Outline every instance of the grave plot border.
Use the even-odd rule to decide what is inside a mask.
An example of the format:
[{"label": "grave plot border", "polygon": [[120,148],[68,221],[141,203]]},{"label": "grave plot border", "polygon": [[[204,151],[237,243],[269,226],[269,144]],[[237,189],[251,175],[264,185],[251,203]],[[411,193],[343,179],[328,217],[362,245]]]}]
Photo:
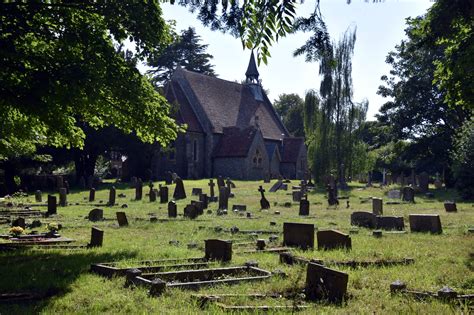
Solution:
[{"label": "grave plot border", "polygon": [[423,291],[409,290],[404,282],[398,280],[391,283],[390,286],[390,291],[392,295],[400,294],[408,296],[421,300],[430,299],[430,298],[448,302],[456,301],[463,302],[474,302],[474,294],[459,294],[448,287],[444,287],[437,291],[438,292]]},{"label": "grave plot border", "polygon": [[[236,284],[243,281],[255,281],[267,279],[271,277],[272,273],[266,270],[252,266],[237,266],[233,267],[215,268],[206,269],[188,270],[165,272],[149,273],[128,277],[127,275],[127,282],[137,285],[148,287],[150,288],[150,295],[157,296],[161,295],[166,288],[197,289],[203,286],[209,286],[223,284]],[[203,275],[206,273],[220,273],[223,275],[231,276],[235,273],[240,273],[243,272],[254,275],[248,276],[239,276],[232,278],[197,281],[189,281],[187,278],[190,275]],[[183,276],[188,282],[166,282],[166,279],[162,279],[162,277],[176,277]]]}]

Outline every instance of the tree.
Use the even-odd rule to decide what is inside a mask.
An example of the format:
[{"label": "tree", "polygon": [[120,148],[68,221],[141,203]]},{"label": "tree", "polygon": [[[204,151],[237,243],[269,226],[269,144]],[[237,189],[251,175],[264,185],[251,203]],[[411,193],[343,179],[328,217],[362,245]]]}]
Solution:
[{"label": "tree", "polygon": [[454,176],[456,177],[456,188],[464,199],[474,199],[474,163],[473,165],[474,157],[474,118],[465,122],[463,126],[457,131],[454,142],[453,150],[451,154],[453,161]]},{"label": "tree", "polygon": [[303,116],[303,112],[304,102],[299,95],[292,93],[294,94],[280,94],[277,100],[273,104],[277,113],[282,117],[283,122],[291,135],[298,137],[304,137],[305,135],[304,131]]},{"label": "tree", "polygon": [[163,51],[156,54],[148,60],[148,65],[156,69],[148,71],[153,77],[152,81],[159,86],[164,86],[178,66],[188,70],[212,76],[216,76],[214,70],[214,66],[210,64],[210,60],[214,57],[206,52],[208,45],[200,44],[201,39],[196,33],[194,28],[189,27],[187,30],[183,30],[180,35],[175,33],[173,37],[175,38],[174,42]]}]

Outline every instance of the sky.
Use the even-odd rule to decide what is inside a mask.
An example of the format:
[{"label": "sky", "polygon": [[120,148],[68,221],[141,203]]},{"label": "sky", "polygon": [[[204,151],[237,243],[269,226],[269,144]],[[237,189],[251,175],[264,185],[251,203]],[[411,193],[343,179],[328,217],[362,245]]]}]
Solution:
[{"label": "sky", "polygon": [[[385,74],[389,74],[390,68],[385,62],[386,55],[404,38],[405,20],[409,16],[413,17],[424,14],[433,3],[431,0],[385,0],[378,4],[371,1],[353,0],[349,6],[345,0],[321,0],[321,12],[326,23],[332,40],[337,40],[349,27],[358,29],[353,58],[353,81],[354,101],[359,102],[366,98],[369,102],[368,120],[372,120],[379,109],[387,100],[376,94],[378,87],[382,82],[379,78]],[[305,92],[310,89],[319,89],[318,63],[306,63],[303,56],[293,58],[293,51],[302,45],[311,34],[307,33],[297,33],[281,39],[270,48],[271,57],[266,65],[261,63],[259,67],[260,78],[265,89],[269,91],[269,98],[273,101],[282,93],[295,93],[304,98]],[[201,24],[193,13],[189,12],[187,8],[163,2],[162,7],[165,20],[176,20],[176,29],[180,31],[191,26],[195,28],[197,33],[202,39],[201,44],[209,44],[207,52],[214,56],[211,63],[215,65],[214,69],[219,77],[231,81],[240,81],[245,78],[245,73],[249,60],[250,50],[243,50],[240,39],[218,31],[212,31]],[[298,5],[297,16],[308,16],[314,9],[314,1],[305,0],[303,4]]]}]

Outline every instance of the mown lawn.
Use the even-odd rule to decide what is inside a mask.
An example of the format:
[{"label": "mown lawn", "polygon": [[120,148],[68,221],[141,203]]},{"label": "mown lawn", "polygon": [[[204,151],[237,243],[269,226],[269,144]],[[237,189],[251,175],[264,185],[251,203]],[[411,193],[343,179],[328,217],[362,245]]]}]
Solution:
[{"label": "mown lawn", "polygon": [[[69,204],[82,203],[58,209],[58,214],[55,218],[42,219],[42,223],[55,222],[63,224],[61,235],[75,239],[79,245],[89,242],[91,226],[97,226],[105,231],[104,247],[90,250],[46,250],[34,249],[0,253],[0,292],[30,291],[51,293],[51,297],[31,303],[19,305],[0,304],[0,314],[51,313],[80,313],[85,314],[108,313],[158,313],[162,314],[219,313],[219,309],[211,306],[202,310],[190,296],[194,292],[172,289],[160,297],[149,297],[145,288],[124,288],[124,278],[105,279],[89,272],[91,263],[119,261],[128,266],[133,260],[194,257],[204,256],[204,239],[216,238],[240,241],[253,240],[252,236],[215,231],[213,227],[220,226],[225,229],[236,226],[242,230],[274,230],[281,243],[283,222],[297,222],[314,223],[318,229],[337,229],[347,233],[351,230],[350,215],[353,211],[371,211],[372,203],[361,203],[360,198],[372,196],[387,199],[386,194],[389,188],[371,188],[362,190],[360,185],[353,184],[350,191],[340,193],[350,197],[350,209],[343,200],[339,209],[328,209],[324,194],[320,189],[308,195],[311,205],[309,218],[298,217],[298,204],[294,202],[291,208],[284,208],[283,203],[293,200],[288,190],[265,194],[272,207],[267,211],[260,211],[258,187],[262,182],[236,181],[235,198],[229,199],[229,204],[245,204],[254,217],[249,219],[230,212],[227,216],[216,216],[217,203],[210,203],[211,214],[206,213],[195,220],[182,220],[183,206],[198,197],[191,196],[191,187],[199,187],[209,193],[208,180],[185,180],[188,199],[178,201],[178,219],[154,223],[149,222],[149,213],[155,213],[160,218],[167,218],[167,206],[158,202],[150,203],[146,195],[148,187],[144,187],[143,201],[133,201],[134,191],[124,184],[117,184],[117,194],[124,193],[126,198],[117,198],[118,205],[129,204],[127,209],[105,206],[108,199],[108,186],[104,185],[96,194],[96,203],[102,199],[105,218],[115,219],[115,211],[126,211],[130,223],[129,227],[119,228],[115,220],[108,220],[96,223],[84,219],[93,207],[87,203],[88,191],[72,191],[68,198]],[[374,238],[370,230],[359,228],[358,234],[352,234],[352,250],[314,251],[293,251],[296,255],[327,260],[356,260],[414,258],[416,263],[407,266],[375,267],[354,269],[335,267],[349,274],[348,298],[341,306],[324,303],[306,303],[311,307],[301,313],[383,314],[414,313],[431,314],[473,312],[465,305],[448,304],[434,300],[419,301],[401,296],[390,296],[389,284],[398,279],[406,282],[409,288],[436,291],[446,284],[460,293],[474,293],[474,235],[467,232],[468,228],[474,226],[474,209],[472,203],[458,202],[458,213],[446,213],[442,204],[445,199],[458,199],[454,192],[431,189],[436,198],[429,199],[417,194],[415,204],[384,205],[384,215],[404,216],[407,234],[385,234],[379,239]],[[261,268],[271,271],[282,270],[288,277],[274,276],[267,281],[203,288],[197,293],[265,293],[294,291],[305,286],[305,266],[280,265],[278,254],[265,253],[253,254],[237,254],[242,248],[234,247],[233,260],[228,266],[240,265],[250,260],[256,260]],[[409,213],[434,213],[440,215],[443,228],[442,235],[409,232],[408,217]],[[8,234],[9,226],[1,225],[0,234]],[[277,303],[271,299],[263,299],[262,304],[272,305]],[[198,243],[198,248],[188,249],[188,243]],[[34,202],[34,195],[30,197],[19,201]],[[251,304],[256,302],[244,299],[237,302]],[[178,240],[180,245],[170,245],[171,240]],[[273,183],[262,185],[268,191]],[[268,234],[258,236],[268,240]],[[270,221],[276,222],[276,226],[270,226]],[[175,187],[170,186],[170,196]],[[38,231],[47,230],[44,225]],[[295,180],[289,186],[298,184]]]}]

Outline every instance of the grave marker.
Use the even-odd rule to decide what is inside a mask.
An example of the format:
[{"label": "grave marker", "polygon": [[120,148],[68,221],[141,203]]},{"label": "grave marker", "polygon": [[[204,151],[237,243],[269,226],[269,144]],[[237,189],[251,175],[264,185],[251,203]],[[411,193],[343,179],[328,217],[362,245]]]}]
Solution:
[{"label": "grave marker", "polygon": [[314,224],[294,223],[285,222],[283,225],[283,246],[293,246],[298,247],[305,250],[314,248]]},{"label": "grave marker", "polygon": [[169,191],[167,186],[162,186],[160,185],[159,187],[160,203],[167,203],[168,201],[168,197]]},{"label": "grave marker", "polygon": [[382,215],[383,213],[383,200],[380,198],[372,198],[372,212],[376,215]]},{"label": "grave marker", "polygon": [[301,201],[302,193],[301,191],[294,191],[293,190],[292,195],[293,202],[299,202]]},{"label": "grave marker", "polygon": [[170,171],[167,171],[165,174],[165,185],[171,185],[173,181],[172,174]]},{"label": "grave marker", "polygon": [[261,209],[270,209],[270,205],[269,201],[265,198],[264,193],[265,191],[262,186],[259,186],[259,190],[258,190],[261,194],[261,199],[260,201]]},{"label": "grave marker", "polygon": [[220,187],[219,188],[219,204],[218,209],[221,210],[228,209],[228,197],[229,199],[228,191],[227,187],[223,186],[222,186]]},{"label": "grave marker", "polygon": [[368,212],[358,211],[357,212],[353,212],[351,215],[351,225],[356,226],[368,228],[375,228],[376,226],[376,215],[372,213]]},{"label": "grave marker", "polygon": [[440,219],[439,215],[435,214],[410,214],[409,217],[410,228],[411,232],[429,232],[434,234],[438,234],[442,233],[442,228]]},{"label": "grave marker", "polygon": [[299,213],[300,216],[308,216],[309,214],[310,204],[308,200],[307,201],[307,196],[305,193],[304,198],[303,200],[303,198],[300,200]]},{"label": "grave marker", "polygon": [[50,195],[48,195],[48,206],[47,215],[53,215],[57,214],[57,200],[56,196]]},{"label": "grave marker", "polygon": [[11,226],[14,227],[20,227],[24,229],[26,228],[26,223],[24,218],[20,217],[16,219],[12,222]]},{"label": "grave marker", "polygon": [[319,300],[327,300],[331,302],[339,302],[343,300],[347,291],[348,278],[349,278],[348,274],[332,269],[323,266],[315,263],[309,262],[307,266],[307,271],[305,293],[307,298],[312,301]]},{"label": "grave marker", "polygon": [[232,257],[232,242],[224,240],[216,239],[209,239],[205,241],[205,258],[208,260],[231,261]]},{"label": "grave marker", "polygon": [[204,212],[203,213],[204,208],[203,206],[203,202],[199,201],[192,200],[191,203],[191,204],[195,206],[198,212],[198,215],[202,215]]},{"label": "grave marker", "polygon": [[118,220],[119,227],[128,226],[128,220],[125,212],[116,212],[117,222]]},{"label": "grave marker", "polygon": [[185,199],[186,198],[186,194],[184,186],[183,181],[180,177],[177,177],[175,180],[176,185],[175,188],[174,192],[173,197],[175,200]]},{"label": "grave marker", "polygon": [[208,204],[209,202],[207,194],[200,194],[199,197],[199,201],[201,201],[203,205],[203,209],[207,209],[208,208]]},{"label": "grave marker", "polygon": [[275,192],[279,190],[283,184],[283,181],[280,179],[278,179],[276,183],[270,188],[269,192]]},{"label": "grave marker", "polygon": [[149,196],[149,201],[152,202],[156,202],[156,197],[157,193],[155,189],[150,189]]},{"label": "grave marker", "polygon": [[202,189],[200,188],[192,188],[192,195],[195,196],[200,196],[198,195],[202,194]]},{"label": "grave marker", "polygon": [[390,190],[387,195],[389,199],[399,199],[401,198],[401,194],[400,190],[393,189],[395,190]]},{"label": "grave marker", "polygon": [[189,204],[185,206],[184,211],[184,217],[190,218],[191,219],[195,219],[199,215],[199,211],[195,204]]},{"label": "grave marker", "polygon": [[67,205],[67,192],[66,188],[60,188],[59,191],[60,199],[59,203],[61,207],[66,207]]},{"label": "grave marker", "polygon": [[114,206],[116,201],[116,188],[113,186],[112,186],[109,191],[109,198],[108,205],[110,206]]},{"label": "grave marker", "polygon": [[414,199],[415,193],[414,189],[411,187],[407,187],[409,186],[402,188],[402,200],[406,202],[410,202],[414,203],[415,201]]},{"label": "grave marker", "polygon": [[91,210],[88,215],[88,220],[93,222],[102,221],[103,219],[103,210],[101,209],[96,208],[96,209]]},{"label": "grave marker", "polygon": [[175,201],[170,201],[168,204],[168,217],[172,218],[176,218],[177,216],[177,206]]},{"label": "grave marker", "polygon": [[89,192],[89,202],[91,202],[95,201],[95,189],[93,188],[91,188]]},{"label": "grave marker", "polygon": [[135,200],[142,200],[143,190],[143,183],[141,179],[138,179],[135,188]]},{"label": "grave marker", "polygon": [[88,247],[102,247],[104,231],[99,229],[95,227],[92,227],[91,232],[91,240],[89,244],[88,243]]},{"label": "grave marker", "polygon": [[328,250],[333,249],[344,248],[349,250],[352,246],[351,242],[351,238],[349,235],[336,230],[326,230],[317,232],[318,250]]},{"label": "grave marker", "polygon": [[444,207],[446,212],[457,212],[457,207],[455,202],[450,202],[446,201],[445,203],[444,201]]},{"label": "grave marker", "polygon": [[403,217],[391,216],[377,216],[376,221],[377,222],[376,227],[377,229],[392,230],[396,230],[400,231],[404,230],[404,219]]}]

